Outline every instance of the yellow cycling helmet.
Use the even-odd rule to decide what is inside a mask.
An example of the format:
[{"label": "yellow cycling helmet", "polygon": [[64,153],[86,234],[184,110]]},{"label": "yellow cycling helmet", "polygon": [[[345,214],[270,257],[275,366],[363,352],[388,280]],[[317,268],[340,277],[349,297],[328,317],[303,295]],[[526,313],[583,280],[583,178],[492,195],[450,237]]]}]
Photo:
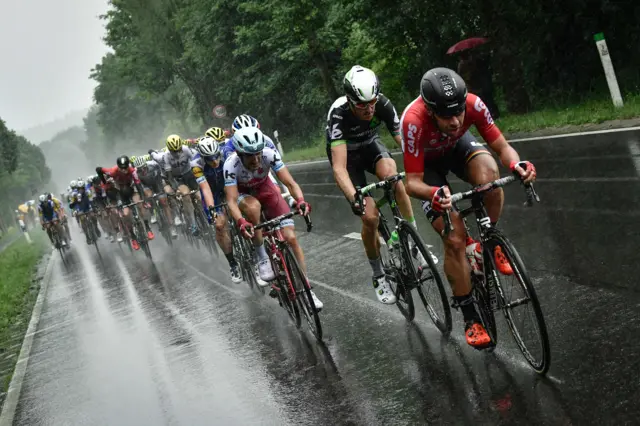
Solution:
[{"label": "yellow cycling helmet", "polygon": [[205,137],[206,136],[210,137],[219,142],[224,140],[226,139],[224,130],[222,128],[216,127],[211,127],[213,128],[209,128],[205,133]]},{"label": "yellow cycling helmet", "polygon": [[167,147],[169,151],[179,151],[183,145],[183,141],[179,135],[173,134],[168,137],[166,141],[166,147]]},{"label": "yellow cycling helmet", "polygon": [[137,158],[137,156],[133,155],[128,157],[130,158],[129,159],[131,163],[135,163],[135,162]]}]

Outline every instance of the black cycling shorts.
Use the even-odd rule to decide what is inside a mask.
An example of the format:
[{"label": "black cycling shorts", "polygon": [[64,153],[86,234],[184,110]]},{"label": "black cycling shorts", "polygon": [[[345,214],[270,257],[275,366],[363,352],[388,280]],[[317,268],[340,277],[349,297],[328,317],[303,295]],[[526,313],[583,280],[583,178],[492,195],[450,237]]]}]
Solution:
[{"label": "black cycling shorts", "polygon": [[133,202],[132,197],[134,193],[134,191],[133,187],[129,186],[124,186],[120,188],[119,187],[118,193],[119,191],[119,197],[123,204],[128,205],[126,204],[130,204]]},{"label": "black cycling shorts", "polygon": [[106,189],[106,196],[110,203],[112,204],[116,204],[118,200],[118,197],[119,193],[118,189],[114,187],[109,187],[111,188]]},{"label": "black cycling shorts", "polygon": [[[367,185],[367,181],[365,171],[375,176],[375,170],[377,162],[383,158],[391,158],[391,154],[381,141],[377,134],[370,143],[356,150],[347,150],[347,170],[350,178],[354,186],[363,187]],[[326,151],[330,163],[332,163],[331,150],[331,146],[327,145]]]},{"label": "black cycling shorts", "polygon": [[197,190],[200,188],[198,183],[192,171],[190,171],[185,174],[175,178],[179,185],[183,184],[186,185],[191,191],[195,190]]},{"label": "black cycling shorts", "polygon": [[[424,168],[423,181],[430,186],[440,187],[445,185],[450,186],[447,180],[447,176],[450,171],[463,181],[467,181],[466,166],[475,156],[483,154],[490,154],[488,150],[480,143],[476,139],[468,130],[457,142],[453,148],[436,160],[429,162],[425,162]],[[429,221],[432,222],[442,215],[431,209],[431,200],[422,202],[422,207]]]}]

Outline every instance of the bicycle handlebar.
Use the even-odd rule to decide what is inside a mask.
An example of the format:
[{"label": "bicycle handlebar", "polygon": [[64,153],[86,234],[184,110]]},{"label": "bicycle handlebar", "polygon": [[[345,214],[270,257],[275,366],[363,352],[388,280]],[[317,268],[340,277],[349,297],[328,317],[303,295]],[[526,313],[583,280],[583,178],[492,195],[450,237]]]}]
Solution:
[{"label": "bicycle handlebar", "polygon": [[[452,203],[456,203],[462,200],[472,199],[477,197],[481,197],[485,193],[497,188],[505,186],[515,181],[519,181],[519,174],[517,178],[514,173],[514,175],[498,179],[488,183],[477,186],[468,191],[456,193],[451,195]],[[524,184],[524,188],[526,197],[525,206],[529,207],[533,206],[534,201],[540,202],[540,199],[534,188],[532,183]],[[454,230],[450,216],[450,210],[447,210],[443,216],[445,224],[443,235],[447,235]]]},{"label": "bicycle handlebar", "polygon": [[[265,229],[274,228],[280,225],[280,223],[284,220],[291,218],[296,215],[300,215],[299,211],[293,211],[280,216],[279,216],[268,221],[263,222],[253,227],[255,230],[260,229]],[[309,215],[303,217],[307,226],[307,232],[310,232],[312,230],[313,226],[311,219]]]},{"label": "bicycle handlebar", "polygon": [[405,172],[400,173],[389,177],[384,180],[374,183],[373,183],[361,188],[356,188],[356,195],[364,196],[368,194],[375,189],[388,187],[394,184],[398,181],[403,179],[405,176]]}]

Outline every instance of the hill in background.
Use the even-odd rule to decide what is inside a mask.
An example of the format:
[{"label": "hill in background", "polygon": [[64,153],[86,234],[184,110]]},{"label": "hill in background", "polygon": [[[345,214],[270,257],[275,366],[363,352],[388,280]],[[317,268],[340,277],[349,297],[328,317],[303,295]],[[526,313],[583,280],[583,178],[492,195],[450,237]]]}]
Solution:
[{"label": "hill in background", "polygon": [[31,142],[37,145],[44,141],[50,140],[57,134],[69,128],[77,126],[83,126],[83,118],[86,116],[89,109],[73,111],[67,114],[62,118],[27,129],[19,131],[18,132]]}]

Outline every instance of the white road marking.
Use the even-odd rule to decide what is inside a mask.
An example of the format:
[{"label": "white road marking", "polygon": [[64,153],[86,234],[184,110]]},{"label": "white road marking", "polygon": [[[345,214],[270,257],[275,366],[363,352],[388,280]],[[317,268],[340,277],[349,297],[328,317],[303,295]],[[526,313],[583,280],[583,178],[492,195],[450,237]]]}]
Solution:
[{"label": "white road marking", "polygon": [[631,154],[633,163],[636,170],[636,172],[640,177],[640,144],[636,141],[630,141],[627,143],[630,154]]}]

